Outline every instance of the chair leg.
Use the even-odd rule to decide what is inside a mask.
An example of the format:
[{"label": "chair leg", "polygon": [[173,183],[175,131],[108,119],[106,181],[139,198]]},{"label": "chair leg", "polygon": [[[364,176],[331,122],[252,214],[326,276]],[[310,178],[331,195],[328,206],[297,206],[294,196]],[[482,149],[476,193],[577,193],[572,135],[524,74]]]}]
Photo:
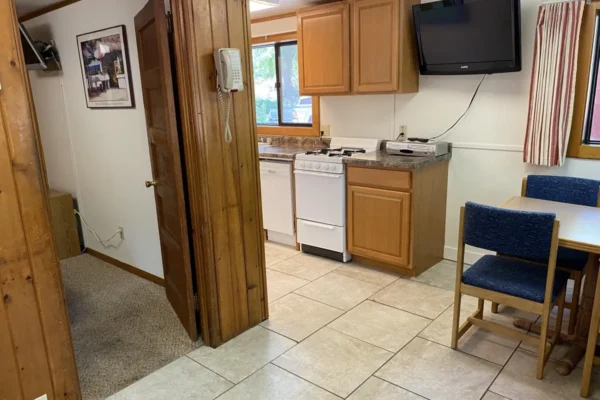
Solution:
[{"label": "chair leg", "polygon": [[546,357],[547,337],[549,321],[550,314],[550,310],[545,308],[542,317],[540,334],[538,348],[538,357],[536,375],[537,379],[543,379],[543,374],[545,363]]},{"label": "chair leg", "polygon": [[552,339],[552,346],[550,351],[552,351],[554,345],[559,341],[562,329],[562,325],[564,314],[565,305],[566,299],[566,287],[561,295],[558,300],[558,306],[556,322],[554,332]]},{"label": "chair leg", "polygon": [[596,288],[589,333],[584,364],[584,368],[583,373],[580,391],[580,395],[583,397],[589,397],[590,391],[590,383],[594,358],[595,354],[597,339],[600,326],[600,283],[597,283]]},{"label": "chair leg", "polygon": [[497,314],[498,312],[498,305],[500,304],[493,302],[492,301],[491,311],[493,314]]},{"label": "chair leg", "polygon": [[570,313],[569,317],[568,332],[569,335],[573,335],[575,333],[575,329],[577,321],[579,305],[580,296],[582,284],[583,272],[578,272],[576,273],[572,273],[571,279],[575,280],[574,281],[574,288],[571,302],[569,306]]},{"label": "chair leg", "polygon": [[458,337],[458,332],[459,328],[460,318],[461,298],[460,287],[455,288],[454,312],[453,314],[452,331],[451,348],[455,350],[457,349]]}]

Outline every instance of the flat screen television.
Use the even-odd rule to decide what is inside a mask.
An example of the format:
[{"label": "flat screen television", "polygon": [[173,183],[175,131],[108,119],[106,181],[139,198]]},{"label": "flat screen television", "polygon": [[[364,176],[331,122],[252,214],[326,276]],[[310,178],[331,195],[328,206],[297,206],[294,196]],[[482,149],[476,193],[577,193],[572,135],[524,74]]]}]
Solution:
[{"label": "flat screen television", "polygon": [[451,75],[497,73],[521,71],[520,0],[444,0],[412,6],[416,34],[420,72],[424,75]]}]

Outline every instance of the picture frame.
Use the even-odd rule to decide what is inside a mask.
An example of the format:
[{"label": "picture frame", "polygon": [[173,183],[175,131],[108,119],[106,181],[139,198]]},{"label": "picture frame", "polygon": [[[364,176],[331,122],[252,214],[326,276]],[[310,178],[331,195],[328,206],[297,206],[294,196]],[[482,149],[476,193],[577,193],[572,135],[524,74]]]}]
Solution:
[{"label": "picture frame", "polygon": [[82,74],[84,91],[87,107],[93,109],[134,108],[135,104],[131,76],[126,30],[125,24],[77,35],[77,46]]}]

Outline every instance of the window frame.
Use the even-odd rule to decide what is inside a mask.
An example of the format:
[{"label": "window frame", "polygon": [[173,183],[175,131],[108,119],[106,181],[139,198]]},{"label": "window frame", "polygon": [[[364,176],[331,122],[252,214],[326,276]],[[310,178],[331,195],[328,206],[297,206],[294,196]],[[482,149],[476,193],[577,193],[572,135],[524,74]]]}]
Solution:
[{"label": "window frame", "polygon": [[600,2],[595,1],[585,5],[579,42],[578,64],[576,74],[576,83],[572,124],[567,151],[567,157],[590,159],[600,159],[600,143],[586,143],[590,134],[592,114],[589,109],[594,106],[595,88],[600,83],[597,75],[598,71],[599,56],[593,54],[594,47],[600,47],[600,37],[596,38],[596,31],[600,31],[600,26],[597,27],[596,21],[600,22]]},{"label": "window frame", "polygon": [[[257,125],[257,130],[258,134],[271,135],[304,136],[320,136],[320,104],[318,96],[310,96],[312,99],[312,126],[305,124],[282,123],[282,104],[279,104],[279,100],[281,97],[281,84],[277,88],[278,94],[278,105],[279,125]],[[289,42],[297,42],[297,36],[296,32],[288,32],[280,34],[269,35],[252,38],[251,49],[259,45],[265,45],[275,44],[276,64],[277,75],[279,75],[279,47]],[[254,82],[254,76],[252,76],[252,82]]]}]

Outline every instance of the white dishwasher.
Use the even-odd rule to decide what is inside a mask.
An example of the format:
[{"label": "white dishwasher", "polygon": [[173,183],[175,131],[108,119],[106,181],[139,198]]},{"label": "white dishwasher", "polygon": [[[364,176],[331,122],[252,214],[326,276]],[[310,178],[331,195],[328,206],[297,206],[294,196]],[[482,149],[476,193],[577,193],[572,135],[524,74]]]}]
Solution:
[{"label": "white dishwasher", "polygon": [[268,239],[290,245],[295,245],[295,231],[293,197],[292,162],[286,161],[265,161],[261,160],[260,165],[263,225],[268,232]]}]

